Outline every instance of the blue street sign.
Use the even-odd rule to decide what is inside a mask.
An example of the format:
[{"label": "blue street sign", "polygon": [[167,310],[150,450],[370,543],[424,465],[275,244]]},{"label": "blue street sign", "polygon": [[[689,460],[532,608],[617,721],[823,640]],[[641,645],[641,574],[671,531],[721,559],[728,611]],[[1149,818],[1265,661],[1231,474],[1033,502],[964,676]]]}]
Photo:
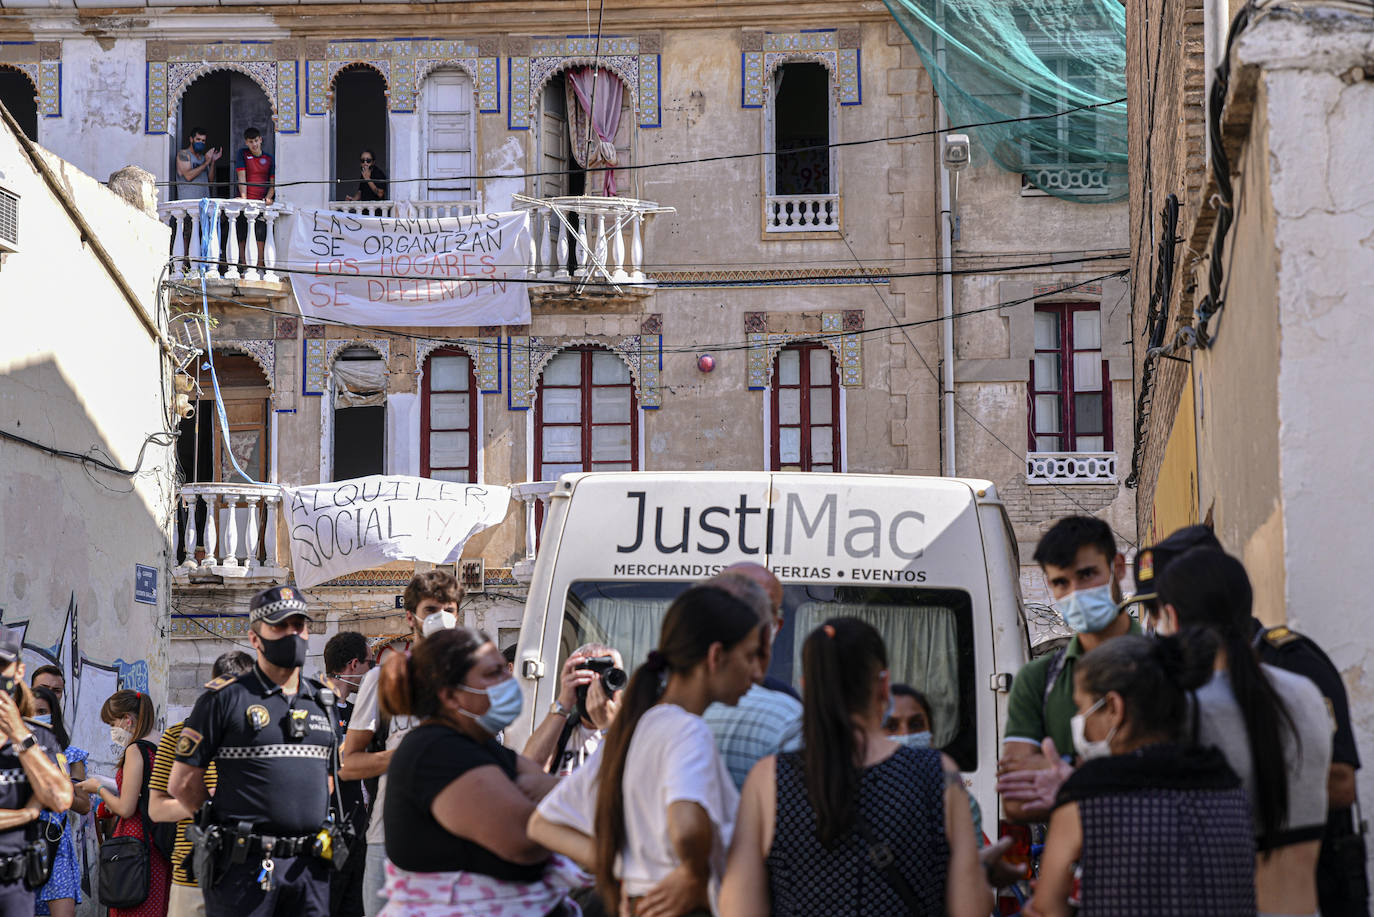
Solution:
[{"label": "blue street sign", "polygon": [[135,564],[135,590],[134,597],[136,602],[146,604],[157,604],[157,571],[155,567],[139,564]]}]

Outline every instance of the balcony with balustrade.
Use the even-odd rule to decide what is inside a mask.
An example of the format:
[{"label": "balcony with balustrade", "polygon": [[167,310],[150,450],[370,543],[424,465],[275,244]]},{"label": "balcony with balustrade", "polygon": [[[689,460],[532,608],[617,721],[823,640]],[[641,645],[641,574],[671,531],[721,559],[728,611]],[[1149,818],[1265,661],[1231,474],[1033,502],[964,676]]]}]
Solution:
[{"label": "balcony with balustrade", "polygon": [[[240,199],[215,199],[219,216],[211,226],[203,217],[201,199],[166,201],[158,206],[159,217],[172,227],[172,246],[169,278],[180,284],[199,284],[202,274],[207,284],[216,286],[251,287],[268,296],[286,294],[285,275],[277,272],[284,264],[284,245],[279,241],[283,218],[291,212],[287,205]],[[209,238],[209,256],[202,258],[203,240]],[[261,249],[256,241],[259,234],[264,235]]]},{"label": "balcony with balustrade", "polygon": [[514,206],[531,211],[531,248],[530,253],[531,279],[550,286],[531,288],[535,296],[562,296],[568,293],[635,297],[648,295],[656,286],[651,272],[645,270],[646,256],[645,241],[649,223],[656,215],[676,211],[651,201],[617,197],[579,196],[538,199],[516,194]]},{"label": "balcony with balustrade", "polygon": [[180,489],[177,522],[176,562],[173,569],[174,581],[179,584],[206,583],[268,584],[286,582],[289,572],[288,547],[277,537],[282,500],[280,489],[273,485],[214,483],[185,483]]}]

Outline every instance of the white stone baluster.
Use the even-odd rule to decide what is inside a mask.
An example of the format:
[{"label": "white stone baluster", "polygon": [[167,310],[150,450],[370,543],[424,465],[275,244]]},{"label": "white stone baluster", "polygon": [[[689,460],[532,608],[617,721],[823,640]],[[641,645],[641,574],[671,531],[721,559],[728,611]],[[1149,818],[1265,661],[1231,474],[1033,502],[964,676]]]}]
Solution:
[{"label": "white stone baluster", "polygon": [[624,223],[629,222],[622,214],[611,214],[612,247],[613,267],[612,280],[617,283],[626,282],[630,279],[625,269],[625,258],[626,252],[624,236]]},{"label": "white stone baluster", "polygon": [[[226,260],[227,264],[224,278],[230,280],[240,279],[239,262],[238,229],[237,218],[244,208],[243,204],[230,201],[223,204],[223,210],[227,218]],[[253,240],[251,234],[245,237],[245,245],[251,245]]]},{"label": "white stone baluster", "polygon": [[595,260],[591,267],[595,272],[599,272],[604,278],[608,280],[607,271],[608,244],[607,223],[607,216],[604,211],[598,210],[595,216],[596,223],[594,243],[595,247]]},{"label": "white stone baluster", "polygon": [[198,538],[196,517],[197,497],[192,494],[183,494],[181,500],[186,509],[186,520],[183,535],[183,549],[185,554],[181,567],[188,570],[197,567],[198,563],[195,556]]},{"label": "white stone baluster", "polygon": [[642,282],[646,279],[643,270],[643,214],[637,210],[633,215],[630,223],[631,239],[631,279],[635,282]]},{"label": "white stone baluster", "polygon": [[556,244],[557,259],[554,272],[554,279],[565,280],[569,278],[568,266],[569,254],[569,240],[570,232],[556,214],[550,213],[549,217],[551,229],[557,233]]},{"label": "white stone baluster", "polygon": [[528,255],[529,261],[528,276],[533,277],[542,276],[540,265],[540,250],[541,243],[539,223],[537,221],[537,214],[531,211],[529,215],[530,234],[529,238]]},{"label": "white stone baluster", "polygon": [[214,494],[206,494],[202,497],[206,508],[203,547],[205,556],[200,565],[205,567],[218,565],[219,545],[217,535],[218,496]]},{"label": "white stone baluster", "polygon": [[246,248],[244,259],[249,266],[245,278],[259,281],[263,280],[263,268],[262,259],[257,241],[257,232],[259,221],[263,219],[263,204],[249,204],[245,209],[245,213],[247,224],[247,232],[244,244]]},{"label": "white stone baluster", "polygon": [[259,510],[258,503],[260,498],[256,495],[247,495],[245,499],[247,504],[247,513],[245,530],[247,551],[245,567],[251,572],[260,566],[259,558],[260,552]]},{"label": "white stone baluster", "polygon": [[276,282],[280,279],[273,269],[277,266],[277,257],[274,230],[275,219],[280,213],[274,209],[270,208],[264,210],[262,217],[266,226],[266,236],[264,246],[264,259],[262,279],[269,282]]},{"label": "white stone baluster", "polygon": [[233,568],[239,566],[238,553],[238,531],[237,518],[238,496],[233,494],[226,494],[224,500],[226,509],[225,522],[223,530],[225,546],[225,550],[221,565]]}]

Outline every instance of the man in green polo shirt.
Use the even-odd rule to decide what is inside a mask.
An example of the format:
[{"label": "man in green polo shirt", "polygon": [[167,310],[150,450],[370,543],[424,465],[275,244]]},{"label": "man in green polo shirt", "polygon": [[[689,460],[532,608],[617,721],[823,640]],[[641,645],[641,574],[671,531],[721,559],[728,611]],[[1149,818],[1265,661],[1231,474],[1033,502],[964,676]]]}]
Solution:
[{"label": "man in green polo shirt", "polygon": [[[1014,773],[1064,766],[1058,755],[1074,751],[1070,721],[1077,711],[1073,696],[1074,666],[1079,657],[1115,637],[1140,631],[1139,624],[1120,608],[1123,600],[1120,581],[1125,571],[1125,558],[1118,552],[1112,530],[1104,521],[1087,515],[1061,518],[1043,535],[1033,556],[1041,567],[1058,610],[1075,634],[1065,649],[1026,664],[1015,677],[1010,693],[1001,759],[998,764],[999,779]],[[1003,803],[1008,818],[1019,821],[1044,821],[1049,810],[1004,796]]]}]

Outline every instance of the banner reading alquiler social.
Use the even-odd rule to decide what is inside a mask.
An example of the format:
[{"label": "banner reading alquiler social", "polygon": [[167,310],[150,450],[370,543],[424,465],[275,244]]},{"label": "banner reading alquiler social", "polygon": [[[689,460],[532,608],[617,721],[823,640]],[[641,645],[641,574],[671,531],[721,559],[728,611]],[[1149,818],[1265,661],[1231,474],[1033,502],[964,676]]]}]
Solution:
[{"label": "banner reading alquiler social", "polygon": [[326,210],[299,209],[294,212],[288,247],[289,267],[309,273],[294,275],[291,287],[301,314],[307,319],[329,320],[373,326],[464,326],[529,324],[530,312],[527,286],[530,251],[529,213],[524,211],[427,218],[372,216]]},{"label": "banner reading alquiler social", "polygon": [[509,487],[459,483],[396,475],[376,476],[298,487],[281,487],[295,584],[303,589],[393,560],[418,560],[437,564],[457,562],[467,539],[481,530],[500,523],[508,512],[511,496]]}]

